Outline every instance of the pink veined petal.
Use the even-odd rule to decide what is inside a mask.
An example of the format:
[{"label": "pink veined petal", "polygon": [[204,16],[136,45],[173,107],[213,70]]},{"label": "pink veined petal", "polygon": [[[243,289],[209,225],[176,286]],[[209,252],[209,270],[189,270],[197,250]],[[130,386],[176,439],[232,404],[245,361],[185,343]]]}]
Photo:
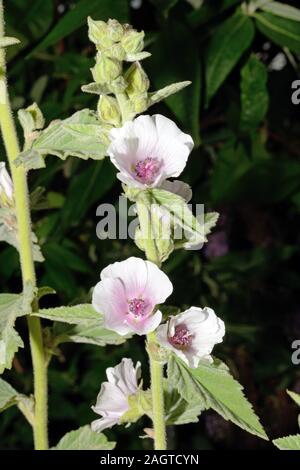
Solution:
[{"label": "pink veined petal", "polygon": [[147,282],[144,294],[146,298],[151,298],[154,304],[158,304],[162,303],[172,294],[173,290],[173,286],[168,276],[153,263],[149,261],[146,261],[147,271]]},{"label": "pink veined petal", "polygon": [[103,417],[103,418],[95,420],[91,423],[91,427],[92,431],[97,432],[101,432],[106,429],[110,428],[119,423],[119,418],[109,417]]},{"label": "pink veined petal", "polygon": [[159,310],[157,312],[138,322],[133,320],[128,321],[128,324],[133,332],[139,335],[145,335],[153,331],[157,328],[160,323],[162,319],[162,314]]},{"label": "pink veined petal", "polygon": [[128,308],[127,301],[126,293],[123,284],[120,279],[108,278],[97,283],[94,289],[92,299],[92,304],[95,310],[107,317],[115,319],[121,319]]},{"label": "pink veined petal", "polygon": [[137,379],[138,381],[138,374],[140,367],[140,362],[137,363],[136,367],[134,367],[132,360],[127,358],[123,358],[120,364],[112,368],[108,368],[106,371],[107,377],[109,382],[115,385],[126,395],[131,395],[137,392],[138,386]]},{"label": "pink veined petal", "polygon": [[93,411],[100,415],[107,416],[111,414],[114,416],[122,416],[128,409],[128,399],[126,395],[116,386],[108,382],[104,382],[101,386],[101,388],[97,398],[96,405],[92,407]]},{"label": "pink veined petal", "polygon": [[110,265],[104,269],[101,273],[101,279],[112,278],[118,278],[122,283],[124,287],[126,294],[127,300],[131,300],[133,298],[137,298],[143,294],[148,280],[148,271],[146,262],[140,258],[135,257],[131,257],[126,260],[121,262],[117,262]]}]

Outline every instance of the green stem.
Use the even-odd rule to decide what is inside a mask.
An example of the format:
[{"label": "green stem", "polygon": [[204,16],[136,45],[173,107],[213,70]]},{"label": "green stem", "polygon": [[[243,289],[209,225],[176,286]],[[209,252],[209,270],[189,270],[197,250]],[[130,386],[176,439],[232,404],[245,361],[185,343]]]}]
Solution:
[{"label": "green stem", "polygon": [[[7,86],[6,77],[6,70],[5,53],[4,48],[0,48],[0,126],[5,147],[10,165],[14,187],[15,208],[18,226],[19,247],[23,286],[29,281],[35,289],[36,281],[32,248],[31,231],[31,222],[27,181],[26,172],[23,167],[16,167],[14,162],[20,152],[16,131],[12,115]],[[33,429],[34,433],[35,448],[39,450],[48,449],[47,421],[47,372],[45,362],[45,357],[40,319],[37,317],[28,317],[28,322],[34,377],[35,413],[35,417]],[[3,0],[0,0],[0,37],[4,37],[4,23]],[[33,311],[38,311],[38,304],[36,300],[33,304]]]},{"label": "green stem", "polygon": [[[155,359],[155,351],[157,348],[156,336],[155,331],[147,335],[147,348],[149,357],[151,382],[152,404],[152,416],[154,431],[154,442],[155,450],[167,450],[165,416],[163,388],[163,364]],[[151,223],[151,216],[149,207],[151,207],[151,201],[146,200],[148,196],[144,194],[144,200],[141,196],[136,203],[142,237],[145,251],[147,259],[159,266],[161,263],[157,251],[155,239],[153,235]]]},{"label": "green stem", "polygon": [[165,414],[163,388],[163,365],[154,358],[151,351],[157,347],[156,340],[156,336],[155,331],[147,335],[148,345],[148,351],[150,366],[151,385],[152,401],[152,411],[154,431],[154,444],[155,450],[167,450]]}]

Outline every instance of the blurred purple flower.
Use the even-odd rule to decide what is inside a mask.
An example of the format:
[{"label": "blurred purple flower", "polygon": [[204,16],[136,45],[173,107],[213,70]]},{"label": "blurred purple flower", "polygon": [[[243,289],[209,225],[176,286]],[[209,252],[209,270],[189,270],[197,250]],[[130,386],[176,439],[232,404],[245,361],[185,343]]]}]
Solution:
[{"label": "blurred purple flower", "polygon": [[209,259],[211,259],[222,256],[228,253],[229,249],[227,236],[226,232],[222,230],[214,233],[209,236],[208,242],[205,247],[204,250],[205,256]]}]

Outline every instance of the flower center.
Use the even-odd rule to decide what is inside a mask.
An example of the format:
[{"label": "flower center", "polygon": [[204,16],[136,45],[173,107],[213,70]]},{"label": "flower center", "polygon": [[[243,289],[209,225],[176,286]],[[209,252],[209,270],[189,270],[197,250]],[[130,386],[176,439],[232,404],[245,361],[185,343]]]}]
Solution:
[{"label": "flower center", "polygon": [[169,341],[172,345],[174,347],[177,349],[187,349],[189,345],[190,345],[192,340],[192,336],[185,325],[178,325],[175,327],[175,331],[174,335],[168,338]]},{"label": "flower center", "polygon": [[160,167],[160,163],[158,159],[157,158],[147,157],[147,158],[143,160],[138,162],[135,166],[134,170],[136,175],[141,181],[142,183],[147,184],[152,184],[155,180],[159,171]]},{"label": "flower center", "polygon": [[140,319],[138,318],[143,318],[146,312],[146,308],[147,304],[146,303],[143,299],[135,298],[129,301],[129,313],[133,314],[135,318]]}]

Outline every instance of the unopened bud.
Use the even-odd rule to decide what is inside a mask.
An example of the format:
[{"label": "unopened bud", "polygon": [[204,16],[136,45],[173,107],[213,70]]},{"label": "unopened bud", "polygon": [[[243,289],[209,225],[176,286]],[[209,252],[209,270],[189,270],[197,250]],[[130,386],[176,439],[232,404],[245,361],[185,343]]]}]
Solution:
[{"label": "unopened bud", "polygon": [[148,109],[149,102],[147,93],[146,92],[144,93],[132,95],[130,98],[130,101],[133,105],[135,113],[141,113]]},{"label": "unopened bud", "polygon": [[96,44],[100,43],[104,40],[107,35],[107,24],[103,21],[96,21],[94,20],[90,17],[88,17],[88,34],[89,38],[92,42]]},{"label": "unopened bud", "polygon": [[150,84],[148,77],[139,62],[134,62],[130,67],[126,73],[125,78],[128,83],[128,86],[126,90],[129,96],[143,93],[148,91]]},{"label": "unopened bud", "polygon": [[144,47],[144,33],[143,31],[139,32],[135,30],[131,29],[129,29],[123,36],[121,40],[121,43],[127,54],[134,54],[142,51]]},{"label": "unopened bud", "polygon": [[106,56],[110,58],[117,59],[118,61],[122,61],[125,60],[126,54],[125,50],[124,49],[120,43],[115,43],[110,47],[105,49],[103,52]]},{"label": "unopened bud", "polygon": [[99,100],[98,105],[98,113],[100,121],[107,124],[110,124],[117,127],[121,125],[121,115],[119,107],[116,99],[110,96],[102,95]]},{"label": "unopened bud", "polygon": [[109,19],[107,23],[107,32],[109,37],[112,41],[117,42],[121,40],[123,36],[124,32],[123,26],[116,20],[114,19]]},{"label": "unopened bud", "polygon": [[106,57],[103,53],[97,53],[97,61],[95,65],[91,70],[93,77],[95,82],[102,84],[111,82],[115,79],[121,74],[122,70],[122,64],[118,60]]}]

